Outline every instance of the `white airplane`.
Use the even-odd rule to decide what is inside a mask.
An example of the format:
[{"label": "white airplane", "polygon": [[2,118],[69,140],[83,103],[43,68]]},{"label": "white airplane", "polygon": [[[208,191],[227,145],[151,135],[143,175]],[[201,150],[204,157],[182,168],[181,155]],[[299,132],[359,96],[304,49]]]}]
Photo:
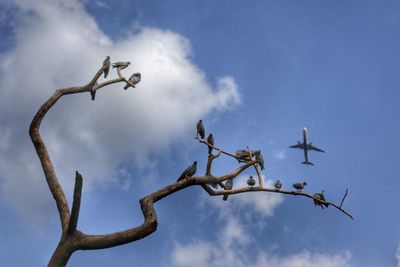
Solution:
[{"label": "white airplane", "polygon": [[295,145],[289,147],[292,148],[296,148],[303,149],[304,151],[305,161],[301,163],[303,164],[310,165],[315,165],[309,161],[308,156],[308,150],[312,150],[320,152],[326,152],[312,145],[312,143],[309,143],[308,145],[307,134],[308,132],[306,128],[304,126],[303,131],[303,142],[302,144],[299,140],[298,143]]}]

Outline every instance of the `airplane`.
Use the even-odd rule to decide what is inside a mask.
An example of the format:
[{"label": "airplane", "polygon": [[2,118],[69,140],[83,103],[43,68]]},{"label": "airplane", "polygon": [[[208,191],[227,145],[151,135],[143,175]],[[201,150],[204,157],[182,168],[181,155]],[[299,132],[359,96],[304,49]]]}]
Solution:
[{"label": "airplane", "polygon": [[307,144],[308,140],[307,139],[307,134],[308,132],[306,128],[304,126],[303,131],[303,142],[302,144],[299,140],[297,144],[289,147],[290,148],[296,148],[303,149],[304,151],[305,161],[301,163],[303,164],[310,165],[315,165],[309,161],[308,154],[308,150],[312,150],[320,152],[325,152],[325,151],[316,147],[312,145],[312,143]]}]

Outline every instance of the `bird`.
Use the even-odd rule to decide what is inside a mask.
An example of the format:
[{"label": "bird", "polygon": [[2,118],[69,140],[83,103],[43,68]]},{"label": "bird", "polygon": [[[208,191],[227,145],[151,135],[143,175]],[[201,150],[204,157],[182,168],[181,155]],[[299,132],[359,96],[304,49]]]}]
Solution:
[{"label": "bird", "polygon": [[110,58],[108,55],[104,61],[103,62],[104,71],[103,69],[104,74],[104,78],[108,78],[107,77],[111,64]]},{"label": "bird", "polygon": [[274,186],[276,190],[280,190],[282,187],[282,182],[281,184],[280,180],[277,180],[274,185]]},{"label": "bird", "polygon": [[[141,74],[139,73],[134,73],[130,76],[129,80],[133,85],[134,88],[135,86],[135,85],[141,81]],[[132,86],[128,83],[124,86],[125,91],[126,90],[130,87]]]},{"label": "bird", "polygon": [[[228,180],[227,180],[224,185],[226,191],[227,190],[231,190],[233,187],[233,180],[232,178]],[[226,201],[228,198],[228,194],[226,194],[223,196],[223,200]]]},{"label": "bird", "polygon": [[204,126],[201,119],[200,119],[197,124],[197,131],[198,137],[199,135],[201,139],[204,139],[205,137],[205,131]]},{"label": "bird", "polygon": [[[314,201],[315,206],[321,206],[322,209],[324,209],[324,205],[327,209],[329,205],[328,203],[322,203],[318,201],[319,200],[323,201],[325,202],[326,200],[323,193],[324,193],[324,189],[321,193],[316,193],[312,196],[315,198]],[[318,200],[316,200],[317,198]]]},{"label": "bird", "polygon": [[308,184],[305,182],[301,183],[297,183],[293,184],[293,186],[296,190],[297,192],[301,192],[302,189],[304,189],[304,187]]},{"label": "bird", "polygon": [[256,159],[259,164],[261,168],[261,170],[262,170],[266,169],[264,167],[264,162],[263,157],[261,153],[261,151],[258,153],[256,153]]},{"label": "bird", "polygon": [[207,143],[211,145],[208,146],[208,154],[211,155],[213,147],[212,149],[212,146],[214,146],[214,138],[212,133],[211,132],[207,138]]},{"label": "bird", "polygon": [[90,92],[92,101],[96,100],[95,99],[96,94],[96,90],[92,87]]},{"label": "bird", "polygon": [[[241,162],[245,162],[250,160],[249,154],[249,150],[241,149],[243,150],[237,150],[236,153],[235,151],[236,157],[239,163]],[[255,150],[257,151],[250,150],[251,155],[256,155],[261,152],[259,151],[261,150]]]},{"label": "bird", "polygon": [[193,161],[195,162],[191,165],[186,169],[185,169],[177,180],[178,183],[180,181],[187,177],[191,177],[196,173],[197,169],[197,161]]},{"label": "bird", "polygon": [[128,62],[116,62],[112,64],[113,69],[114,68],[123,69],[127,68],[130,64],[129,60]]},{"label": "bird", "polygon": [[250,186],[254,186],[255,184],[255,178],[254,180],[253,176],[249,176],[248,181],[247,179],[247,184]]}]

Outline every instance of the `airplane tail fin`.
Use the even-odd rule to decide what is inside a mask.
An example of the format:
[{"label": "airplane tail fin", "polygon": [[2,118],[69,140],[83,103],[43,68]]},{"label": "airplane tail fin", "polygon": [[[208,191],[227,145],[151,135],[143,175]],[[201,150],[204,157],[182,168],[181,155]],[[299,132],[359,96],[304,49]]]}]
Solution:
[{"label": "airplane tail fin", "polygon": [[314,164],[308,161],[304,161],[306,162],[302,162],[302,164],[314,166]]}]

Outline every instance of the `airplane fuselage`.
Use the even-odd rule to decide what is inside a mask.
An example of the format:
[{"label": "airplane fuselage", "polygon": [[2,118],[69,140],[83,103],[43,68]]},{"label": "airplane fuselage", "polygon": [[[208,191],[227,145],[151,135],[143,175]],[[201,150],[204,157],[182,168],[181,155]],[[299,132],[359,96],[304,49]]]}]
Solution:
[{"label": "airplane fuselage", "polygon": [[305,164],[306,164],[310,163],[308,157],[308,151],[307,147],[308,141],[307,133],[308,133],[306,128],[304,126],[303,131],[303,140],[304,148]]}]

